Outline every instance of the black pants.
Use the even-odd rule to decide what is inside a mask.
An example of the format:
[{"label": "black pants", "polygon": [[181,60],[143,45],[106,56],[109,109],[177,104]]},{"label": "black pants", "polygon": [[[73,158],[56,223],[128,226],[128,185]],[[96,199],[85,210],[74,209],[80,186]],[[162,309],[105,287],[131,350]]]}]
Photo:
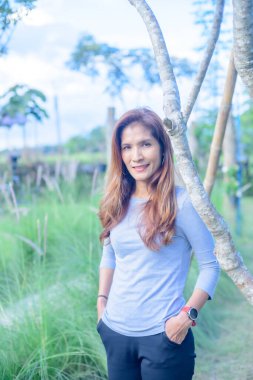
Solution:
[{"label": "black pants", "polygon": [[108,376],[109,380],[191,380],[194,373],[195,355],[194,337],[190,328],[184,340],[181,344],[173,343],[164,332],[153,335],[141,337],[131,337],[120,334],[111,329],[100,319],[97,326],[97,330],[100,336],[106,351],[107,358]]}]

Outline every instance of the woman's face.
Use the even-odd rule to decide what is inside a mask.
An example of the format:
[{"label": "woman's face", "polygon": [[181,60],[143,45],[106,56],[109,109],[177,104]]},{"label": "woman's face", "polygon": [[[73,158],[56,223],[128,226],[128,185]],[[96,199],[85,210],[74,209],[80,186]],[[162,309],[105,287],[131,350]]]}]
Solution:
[{"label": "woman's face", "polygon": [[131,176],[138,182],[138,181],[147,183],[153,174],[157,171],[161,164],[161,148],[159,143],[152,135],[150,130],[141,124],[136,122],[131,124],[124,128],[121,138],[121,151],[122,159]]}]

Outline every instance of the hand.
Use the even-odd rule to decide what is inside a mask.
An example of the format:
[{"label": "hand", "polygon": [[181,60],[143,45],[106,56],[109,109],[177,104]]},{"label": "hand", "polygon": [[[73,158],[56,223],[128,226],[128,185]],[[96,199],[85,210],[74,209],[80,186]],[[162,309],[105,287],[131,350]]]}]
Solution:
[{"label": "hand", "polygon": [[181,312],[176,316],[172,317],[166,321],[165,326],[165,332],[169,339],[174,342],[180,344],[181,344],[185,337],[187,333],[189,328],[193,325],[191,320],[185,312]]},{"label": "hand", "polygon": [[99,297],[97,301],[97,324],[101,318],[107,303],[107,300],[105,298],[101,297]]}]

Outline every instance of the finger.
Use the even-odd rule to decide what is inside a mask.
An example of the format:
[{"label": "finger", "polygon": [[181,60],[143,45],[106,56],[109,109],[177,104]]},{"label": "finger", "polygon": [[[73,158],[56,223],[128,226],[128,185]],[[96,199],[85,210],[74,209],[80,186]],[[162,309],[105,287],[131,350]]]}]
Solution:
[{"label": "finger", "polygon": [[184,340],[186,336],[185,334],[184,336],[180,336],[180,340],[179,338],[180,344],[184,341]]}]

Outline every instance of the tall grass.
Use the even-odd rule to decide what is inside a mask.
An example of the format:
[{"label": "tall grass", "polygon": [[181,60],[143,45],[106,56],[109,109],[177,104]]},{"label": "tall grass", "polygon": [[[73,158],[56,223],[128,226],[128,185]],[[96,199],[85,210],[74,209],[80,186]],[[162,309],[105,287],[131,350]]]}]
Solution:
[{"label": "tall grass", "polygon": [[[105,357],[96,330],[96,302],[98,267],[100,248],[98,241],[99,227],[94,208],[97,202],[89,199],[89,193],[84,193],[82,199],[76,200],[74,189],[71,195],[69,187],[62,191],[65,201],[62,203],[56,193],[46,193],[39,201],[27,203],[29,210],[28,215],[23,215],[19,223],[12,215],[3,216],[0,221],[0,293],[1,299],[0,332],[1,336],[0,357],[0,379],[105,379]],[[45,216],[47,216],[47,231],[44,235]],[[44,248],[46,238],[46,251]]]},{"label": "tall grass", "polygon": [[[79,183],[74,186],[70,184],[59,185],[62,197],[55,191],[45,190],[41,193],[31,196],[23,192],[21,198],[29,213],[22,214],[19,223],[13,214],[7,213],[0,218],[0,295],[1,299],[0,328],[1,343],[0,348],[0,379],[8,380],[49,379],[106,379],[106,361],[104,349],[96,331],[96,298],[98,282],[98,266],[101,253],[101,248],[98,239],[100,229],[95,211],[98,204],[99,194],[95,192],[95,196],[90,197],[90,186],[83,186]],[[253,330],[252,310],[227,275],[222,273],[214,299],[208,302],[201,311],[198,325],[194,329],[197,357],[196,380],[215,379],[251,379],[252,367],[251,363]],[[250,255],[252,249],[250,216],[253,212],[253,199],[244,199],[244,224],[242,237],[236,239],[237,245],[249,267],[253,268]],[[198,272],[197,263],[193,260],[185,292],[186,299],[193,289]],[[220,189],[214,195],[214,201],[222,212],[222,193]]]},{"label": "tall grass", "polygon": [[[222,272],[213,301],[208,301],[202,310],[199,324],[199,328],[195,330],[195,335],[197,343],[197,353],[196,380],[249,380],[253,379],[253,366],[252,362],[253,352],[253,327],[252,308],[226,273]],[[243,257],[245,263],[251,272],[253,272],[252,251],[253,247],[252,236],[252,227],[253,199],[249,197],[242,200],[242,232],[241,236],[236,235],[235,212],[232,207],[226,200],[224,203],[225,193],[222,184],[218,184],[215,189],[213,196],[213,201],[218,209],[225,218],[232,233],[237,249]]]}]

